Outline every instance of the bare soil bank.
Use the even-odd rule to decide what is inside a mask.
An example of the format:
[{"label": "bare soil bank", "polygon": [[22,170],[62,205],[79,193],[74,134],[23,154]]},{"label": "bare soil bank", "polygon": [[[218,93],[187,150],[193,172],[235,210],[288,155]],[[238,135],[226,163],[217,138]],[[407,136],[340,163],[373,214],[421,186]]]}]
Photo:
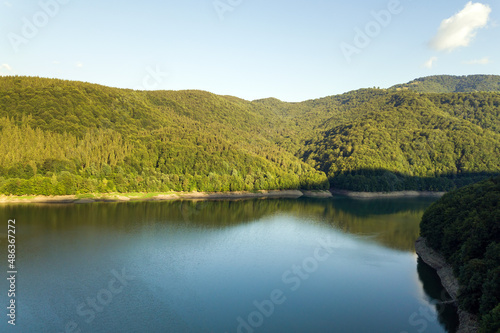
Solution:
[{"label": "bare soil bank", "polygon": [[297,198],[303,195],[302,191],[294,190],[273,190],[269,191],[245,192],[225,192],[217,193],[191,192],[161,193],[152,195],[145,193],[138,193],[130,194],[124,193],[94,194],[89,197],[82,197],[74,195],[52,196],[0,196],[0,203],[80,203],[103,202],[141,201],[153,201],[168,200],[191,199],[203,200],[212,199],[233,199],[256,198],[276,197],[277,198]]},{"label": "bare soil bank", "polygon": [[335,195],[340,195],[358,199],[394,198],[411,197],[430,197],[439,198],[447,192],[413,191],[381,192],[356,192],[344,190],[317,191],[281,190],[269,190],[267,191],[245,192],[246,191],[209,193],[207,192],[180,192],[158,193],[108,193],[92,194],[87,196],[83,195],[39,196],[12,196],[0,195],[0,204],[11,203],[79,203],[102,202],[141,201],[177,200],[182,199],[204,200],[215,199],[236,199],[259,198],[271,197],[278,198],[297,198],[302,196],[316,198],[329,198]]},{"label": "bare soil bank", "polygon": [[322,191],[307,191],[303,190],[302,192],[304,197],[319,198],[329,198],[333,197],[332,193],[331,192],[326,190]]},{"label": "bare soil bank", "polygon": [[[427,264],[436,270],[443,286],[457,306],[457,301],[459,286],[458,281],[454,275],[452,267],[448,264],[440,253],[427,246],[425,238],[419,237],[415,244],[415,250],[419,257]],[[459,326],[457,333],[470,333],[479,332],[479,327],[476,316],[469,313],[458,308]]]}]

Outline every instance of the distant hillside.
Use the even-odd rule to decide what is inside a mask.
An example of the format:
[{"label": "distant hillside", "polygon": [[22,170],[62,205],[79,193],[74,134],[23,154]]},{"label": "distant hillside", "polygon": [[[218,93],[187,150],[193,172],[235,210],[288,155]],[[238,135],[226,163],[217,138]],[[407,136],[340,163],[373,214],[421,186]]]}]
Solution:
[{"label": "distant hillside", "polygon": [[287,103],[271,98],[252,102],[229,96],[220,96],[202,91],[132,91],[79,82],[28,77],[0,77],[0,194],[65,194],[95,192],[168,191],[226,191],[272,189],[322,189],[332,187],[362,191],[428,190],[447,190],[474,182],[500,171],[500,92],[425,94],[415,92],[379,89],[363,89],[339,95],[297,103]]},{"label": "distant hillside", "polygon": [[249,102],[230,97],[224,97],[201,91],[179,91],[137,92],[78,82],[22,77],[0,77],[0,191],[7,194],[65,194],[95,192],[168,191],[221,191],[314,188],[328,188],[326,176],[275,144],[269,137],[273,135],[270,120]]},{"label": "distant hillside", "polygon": [[415,189],[424,190],[448,190],[483,178],[482,173],[496,173],[500,171],[500,120],[498,116],[500,108],[500,93],[422,95],[409,91],[402,92],[372,89],[365,89],[330,98],[318,101],[309,114],[322,109],[321,104],[332,105],[336,103],[336,109],[327,111],[328,117],[317,124],[316,132],[306,137],[297,154],[304,160],[327,174],[333,187],[361,191],[389,191]]},{"label": "distant hillside", "polygon": [[464,92],[481,92],[500,91],[500,76],[496,75],[474,75],[462,76],[440,75],[415,79],[405,84],[399,84],[392,87],[391,89],[402,90],[410,90],[423,93],[441,93]]}]

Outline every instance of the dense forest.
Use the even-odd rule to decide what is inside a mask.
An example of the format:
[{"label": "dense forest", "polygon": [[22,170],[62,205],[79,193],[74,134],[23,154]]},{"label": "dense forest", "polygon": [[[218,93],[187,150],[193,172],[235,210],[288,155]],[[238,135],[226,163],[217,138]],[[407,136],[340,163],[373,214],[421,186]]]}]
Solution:
[{"label": "dense forest", "polygon": [[357,191],[438,190],[450,190],[484,178],[484,174],[497,173],[500,169],[500,136],[499,127],[500,93],[488,93],[422,94],[411,92],[396,92],[369,89],[348,93],[337,97],[340,112],[325,121],[316,137],[306,140],[299,150],[299,156],[327,174],[332,186]]},{"label": "dense forest", "polygon": [[472,313],[478,314],[481,322],[481,331],[494,333],[500,330],[500,196],[500,176],[476,184],[470,185],[455,191],[448,193],[430,207],[423,215],[420,226],[421,236],[425,237],[429,246],[441,252],[452,266],[460,284],[459,299],[460,307]]},{"label": "dense forest", "polygon": [[279,147],[268,139],[270,129],[261,126],[267,119],[251,108],[247,102],[199,91],[165,92],[145,92],[116,89],[79,82],[21,77],[1,77],[0,82],[0,178],[0,190],[7,194],[66,194],[96,192],[177,191],[222,191],[308,188],[313,189],[329,188],[326,176]]},{"label": "dense forest", "polygon": [[390,89],[364,89],[334,96],[297,103],[287,103],[271,98],[251,102],[229,96],[220,96],[202,91],[137,91],[113,88],[87,83],[61,80],[11,76],[0,78],[0,192],[6,194],[66,194],[96,192],[219,191],[282,189],[326,189],[330,187],[362,191],[427,190],[448,190],[480,180],[500,172],[500,92],[489,92],[428,94]]},{"label": "dense forest", "polygon": [[462,76],[440,75],[435,75],[416,79],[405,84],[396,85],[391,88],[399,90],[401,89],[408,90],[424,93],[440,93],[463,92],[477,92],[500,91],[500,76],[496,75],[474,75]]}]

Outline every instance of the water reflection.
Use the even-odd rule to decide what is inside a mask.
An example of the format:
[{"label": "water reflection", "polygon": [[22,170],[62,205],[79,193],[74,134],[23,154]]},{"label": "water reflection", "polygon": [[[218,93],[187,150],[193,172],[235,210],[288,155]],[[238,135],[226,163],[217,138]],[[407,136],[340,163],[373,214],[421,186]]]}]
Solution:
[{"label": "water reflection", "polygon": [[[182,225],[184,227],[207,228],[222,228],[235,226],[278,214],[284,214],[307,219],[314,223],[326,224],[332,227],[349,233],[367,237],[378,243],[390,248],[414,252],[414,241],[419,235],[419,221],[425,209],[434,200],[422,198],[404,199],[358,200],[340,197],[328,200],[303,198],[299,199],[270,199],[236,200],[145,202],[74,204],[65,205],[55,204],[19,205],[3,206],[0,212],[4,219],[14,216],[29,225],[29,233],[36,235],[43,229],[50,228],[54,230],[69,230],[81,224],[89,227],[110,228],[127,232],[139,226],[154,225],[159,222],[165,222]],[[42,224],[38,221],[51,221]]]},{"label": "water reflection", "polygon": [[423,289],[427,297],[428,302],[435,305],[435,309],[440,323],[445,327],[447,332],[454,333],[458,330],[458,319],[457,308],[453,304],[447,303],[451,298],[441,284],[439,277],[434,269],[426,264],[418,257],[417,266],[417,271],[419,279],[422,283]]}]

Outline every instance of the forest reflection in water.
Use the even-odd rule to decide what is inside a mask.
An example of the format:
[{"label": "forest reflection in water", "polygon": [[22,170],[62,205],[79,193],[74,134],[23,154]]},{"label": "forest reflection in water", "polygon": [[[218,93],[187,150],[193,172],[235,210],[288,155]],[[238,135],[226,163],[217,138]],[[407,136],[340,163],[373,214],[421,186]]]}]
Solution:
[{"label": "forest reflection in water", "polygon": [[[187,227],[204,228],[222,228],[246,223],[277,214],[284,214],[301,218],[307,218],[311,223],[326,224],[341,231],[372,239],[373,241],[390,248],[405,251],[414,251],[414,243],[419,234],[419,222],[424,211],[435,199],[423,198],[379,199],[361,200],[342,197],[336,197],[332,199],[314,199],[310,198],[288,199],[213,200],[195,200],[132,202],[120,203],[62,204],[45,204],[29,205],[31,209],[24,209],[22,204],[3,207],[6,216],[14,216],[30,224],[30,232],[36,233],[37,228],[67,229],[80,224],[116,228],[132,229],[140,225],[154,225],[158,222],[166,221]],[[49,224],[39,225],[38,220],[49,220]]]}]

